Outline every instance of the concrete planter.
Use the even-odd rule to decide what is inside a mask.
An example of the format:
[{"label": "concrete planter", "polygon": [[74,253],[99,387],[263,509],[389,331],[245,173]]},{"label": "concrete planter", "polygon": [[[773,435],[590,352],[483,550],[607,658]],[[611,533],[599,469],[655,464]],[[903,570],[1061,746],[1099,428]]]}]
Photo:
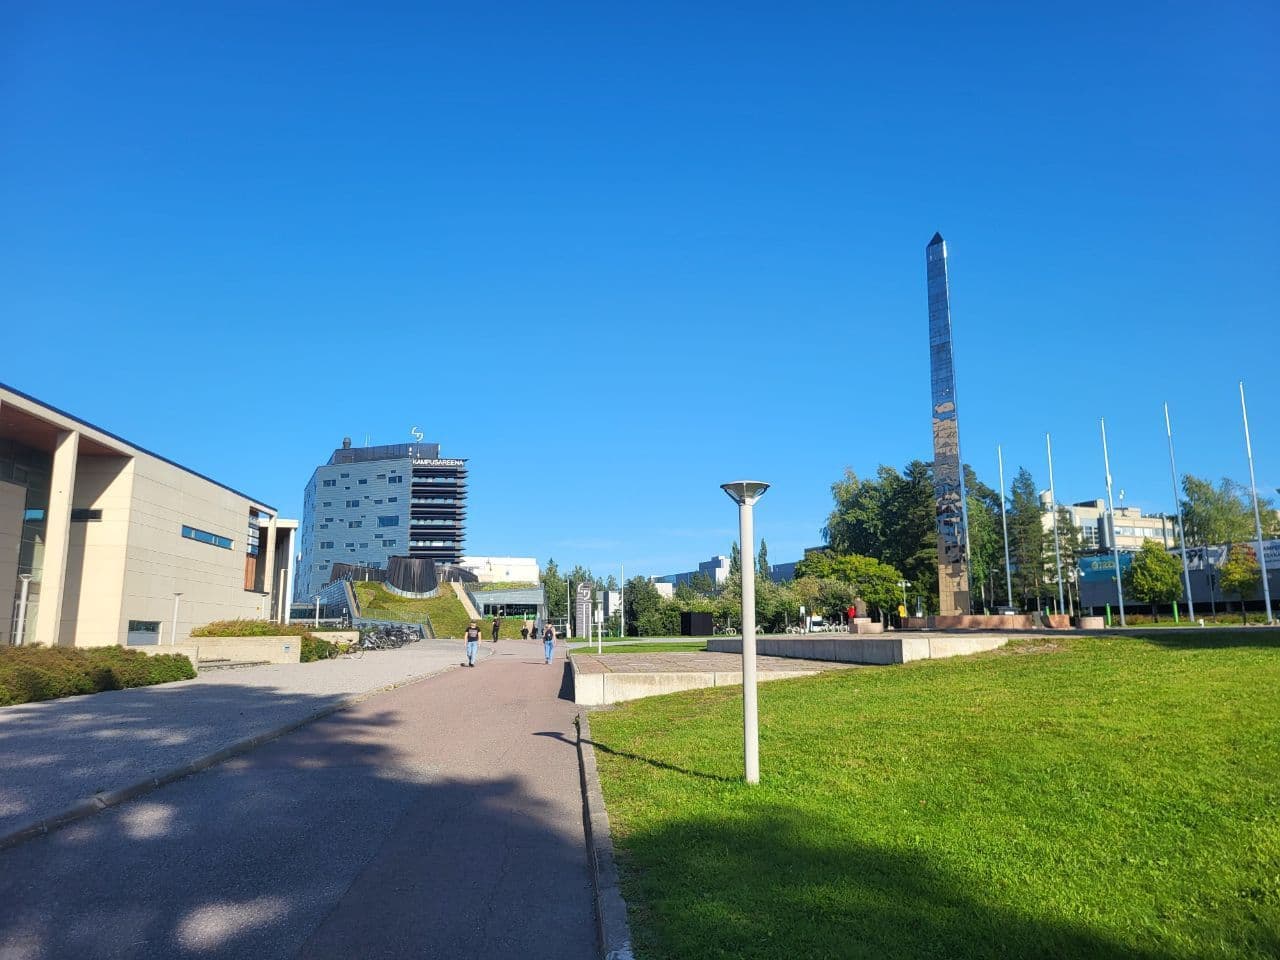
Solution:
[{"label": "concrete planter", "polygon": [[142,650],[152,655],[160,654],[179,653],[186,655],[197,668],[200,661],[224,660],[233,663],[300,663],[302,637],[298,636],[282,636],[256,637],[193,637],[187,642],[172,645],[166,644],[130,648]]}]

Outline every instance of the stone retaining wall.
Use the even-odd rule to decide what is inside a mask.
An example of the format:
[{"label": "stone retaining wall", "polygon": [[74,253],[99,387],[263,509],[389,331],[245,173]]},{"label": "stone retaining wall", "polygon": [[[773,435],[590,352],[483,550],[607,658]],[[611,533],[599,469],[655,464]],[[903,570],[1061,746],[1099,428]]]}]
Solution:
[{"label": "stone retaining wall", "polygon": [[[758,637],[757,654],[762,655],[839,662],[884,665],[970,654],[997,649],[1008,643],[1008,636],[926,636],[907,633],[873,637],[816,635],[779,637]],[[708,651],[741,654],[742,638],[722,637],[708,639]]]},{"label": "stone retaining wall", "polygon": [[[241,663],[300,663],[301,636],[273,636],[268,637],[193,637],[187,642],[174,645],[168,644],[132,647],[153,654],[184,653],[197,668],[200,660],[224,660]],[[321,634],[328,637],[333,635]]]}]

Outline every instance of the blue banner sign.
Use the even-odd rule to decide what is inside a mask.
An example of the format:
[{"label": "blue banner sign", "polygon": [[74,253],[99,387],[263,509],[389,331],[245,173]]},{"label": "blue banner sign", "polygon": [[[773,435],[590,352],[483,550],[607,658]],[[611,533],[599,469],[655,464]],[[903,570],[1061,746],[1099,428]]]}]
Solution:
[{"label": "blue banner sign", "polygon": [[[1081,581],[1087,583],[1110,582],[1114,581],[1115,557],[1111,554],[1080,557],[1078,564]],[[1128,569],[1132,562],[1132,553],[1120,553],[1121,575]]]}]

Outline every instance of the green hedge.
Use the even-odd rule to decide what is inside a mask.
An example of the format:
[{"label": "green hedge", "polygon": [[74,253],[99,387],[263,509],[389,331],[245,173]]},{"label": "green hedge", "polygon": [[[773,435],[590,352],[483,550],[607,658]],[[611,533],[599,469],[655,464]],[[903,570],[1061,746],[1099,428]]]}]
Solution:
[{"label": "green hedge", "polygon": [[301,642],[300,661],[304,663],[335,658],[341,653],[347,645],[342,644],[309,635],[303,635]]},{"label": "green hedge", "polygon": [[315,632],[315,628],[307,624],[284,624],[266,620],[255,620],[244,619],[216,621],[191,630],[191,637],[250,637],[273,636],[302,636]]},{"label": "green hedge", "polygon": [[0,647],[0,706],[195,678],[195,671],[189,659],[181,654],[148,655],[140,651],[115,646],[92,648],[45,648],[37,646]]}]

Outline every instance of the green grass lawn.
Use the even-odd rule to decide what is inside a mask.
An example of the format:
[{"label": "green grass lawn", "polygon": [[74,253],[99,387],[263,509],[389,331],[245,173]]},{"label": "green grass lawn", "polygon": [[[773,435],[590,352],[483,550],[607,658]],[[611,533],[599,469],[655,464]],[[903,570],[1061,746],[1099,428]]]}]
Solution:
[{"label": "green grass lawn", "polygon": [[[449,586],[444,586],[438,596],[424,599],[411,599],[395,595],[376,582],[357,582],[352,584],[363,615],[372,619],[396,620],[417,623],[423,622],[424,616],[429,617],[437,638],[462,638],[471,619],[461,601]],[[522,620],[516,618],[503,618],[500,627],[500,637],[508,639],[519,638]],[[478,622],[484,639],[489,639],[492,618],[479,618]]]},{"label": "green grass lawn", "polygon": [[1003,957],[1203,958],[1280,956],[1280,642],[1241,631],[1226,638],[1059,638],[974,657],[850,671],[760,685],[762,785],[741,784],[741,690],[717,688],[642,700],[592,714],[591,726],[640,958],[658,958]]},{"label": "green grass lawn", "polygon": [[[661,642],[638,644],[619,644],[612,646],[604,645],[601,652],[605,654],[632,653],[702,652],[707,649],[706,641],[693,641],[691,642],[673,642],[665,643]],[[595,654],[596,650],[594,644],[586,644],[581,647],[574,647],[572,652],[579,652]]]}]

